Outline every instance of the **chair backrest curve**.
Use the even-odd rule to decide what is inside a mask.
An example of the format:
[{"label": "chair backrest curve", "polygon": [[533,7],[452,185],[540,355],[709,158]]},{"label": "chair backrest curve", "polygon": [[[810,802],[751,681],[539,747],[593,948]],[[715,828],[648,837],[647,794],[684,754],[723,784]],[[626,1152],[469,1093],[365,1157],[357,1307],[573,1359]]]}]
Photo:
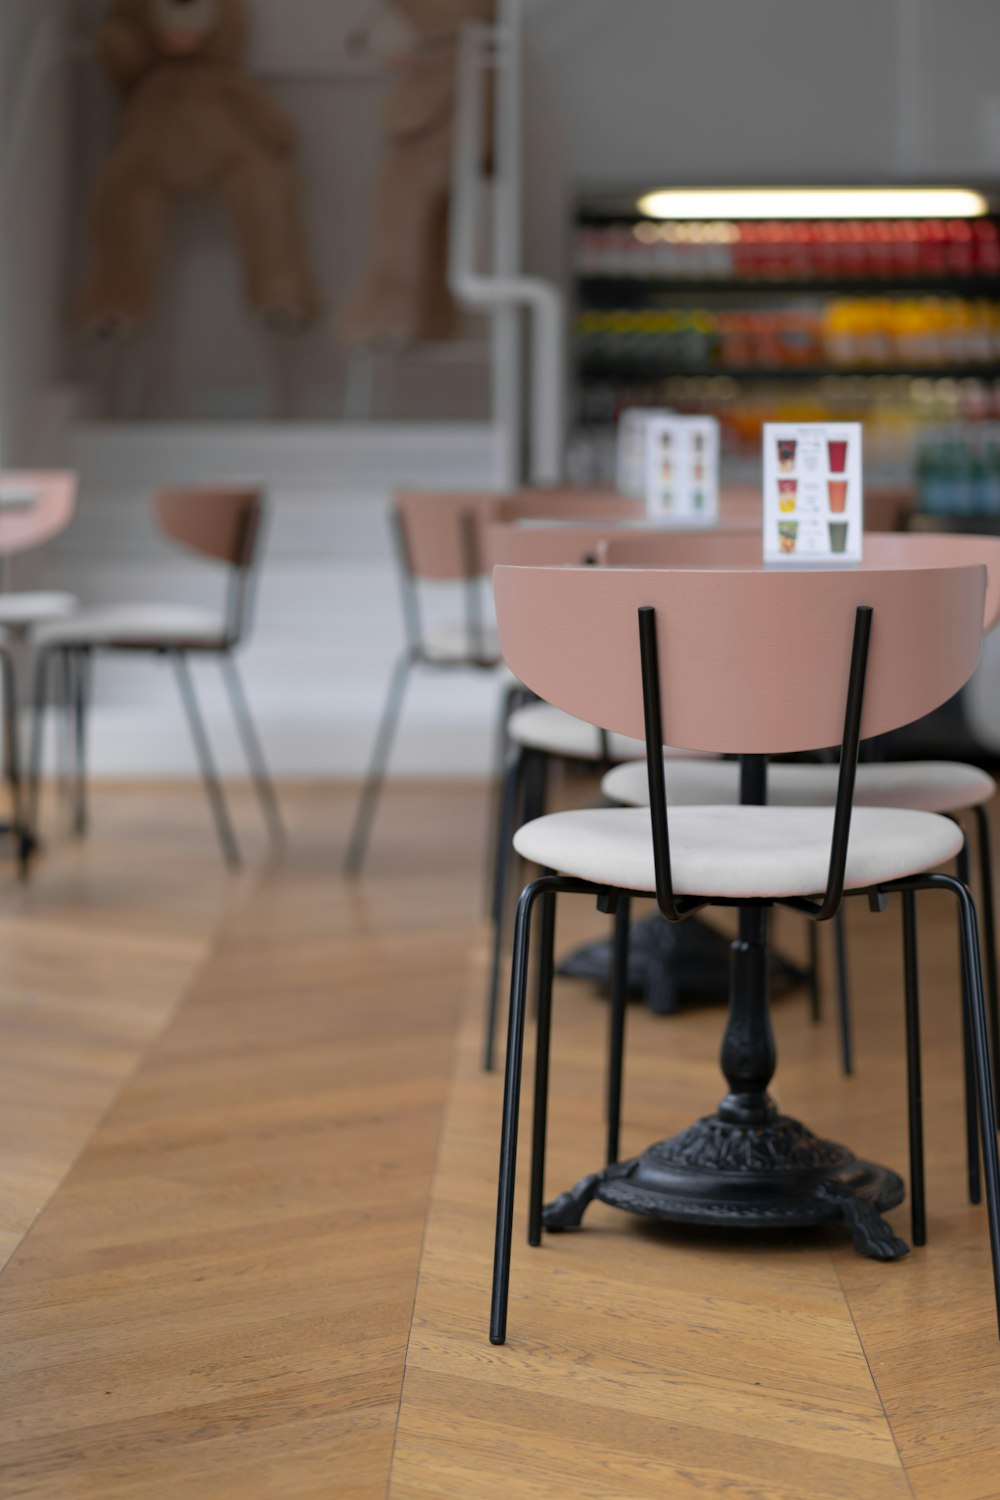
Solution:
[{"label": "chair backrest curve", "polygon": [[202,556],[239,569],[252,569],[260,533],[263,503],[259,490],[247,487],[201,487],[159,490],[153,498],[154,513],[161,529],[171,540]]},{"label": "chair backrest curve", "polygon": [[653,605],[656,615],[665,742],[686,749],[723,753],[774,754],[825,748],[841,741],[856,610],[861,605],[874,609],[862,732],[867,739],[925,716],[959,690],[975,669],[981,643],[986,569],[976,566],[953,568],[788,572],[753,570],[645,570],[590,568],[498,567],[493,578],[503,656],[516,676],[543,699],[607,730],[643,739],[644,723],[637,622],[639,606]]}]

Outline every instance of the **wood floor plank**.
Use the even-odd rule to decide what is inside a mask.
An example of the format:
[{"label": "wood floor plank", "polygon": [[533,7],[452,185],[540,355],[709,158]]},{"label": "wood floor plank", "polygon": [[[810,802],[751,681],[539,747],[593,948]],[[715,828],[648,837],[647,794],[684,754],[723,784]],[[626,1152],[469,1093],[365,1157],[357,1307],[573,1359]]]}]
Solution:
[{"label": "wood floor plank", "polygon": [[[304,795],[293,827],[295,854],[231,906],[191,992],[97,1129],[69,1176],[0,1278],[0,1470],[3,1495],[79,1500],[343,1496],[367,1500],[385,1496],[430,1178],[450,1067],[457,1006],[467,988],[469,936],[482,897],[467,872],[486,809],[481,788],[449,799],[467,810],[438,848],[439,869],[398,904],[397,922],[364,889],[338,885],[329,865],[329,829],[350,811],[350,792]],[[439,809],[412,809],[412,826],[432,834]]]},{"label": "wood floor plank", "polygon": [[[189,796],[117,786],[109,794],[97,793],[93,813],[101,835],[83,844],[52,829],[52,856],[39,860],[30,886],[21,886],[11,866],[2,872],[0,906],[0,1086],[0,1266],[8,1259],[71,1165],[128,1074],[179,1003],[208,951],[215,925],[241,888],[224,873],[214,849],[196,831],[200,810]],[[165,837],[193,832],[192,846],[161,854]],[[136,848],[139,836],[149,840],[144,859]]]}]

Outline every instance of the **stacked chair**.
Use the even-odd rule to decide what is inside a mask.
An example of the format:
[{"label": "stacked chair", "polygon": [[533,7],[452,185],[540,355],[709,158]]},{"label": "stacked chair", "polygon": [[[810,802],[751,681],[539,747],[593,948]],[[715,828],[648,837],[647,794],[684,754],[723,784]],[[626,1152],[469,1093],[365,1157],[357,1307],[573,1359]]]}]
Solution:
[{"label": "stacked chair", "polygon": [[[487,617],[483,581],[488,571],[483,538],[490,523],[549,519],[571,524],[600,517],[618,520],[641,517],[644,507],[611,491],[552,488],[520,491],[510,496],[478,492],[401,491],[395,497],[390,517],[400,586],[405,642],[391,675],[387,696],[347,847],[343,868],[349,876],[361,873],[411,673],[416,668],[496,674],[501,663],[495,627]],[[439,583],[460,587],[463,601],[462,617],[441,627],[427,626],[421,606],[422,590]],[[523,687],[507,674],[497,737],[503,754],[508,716],[525,695]]]}]

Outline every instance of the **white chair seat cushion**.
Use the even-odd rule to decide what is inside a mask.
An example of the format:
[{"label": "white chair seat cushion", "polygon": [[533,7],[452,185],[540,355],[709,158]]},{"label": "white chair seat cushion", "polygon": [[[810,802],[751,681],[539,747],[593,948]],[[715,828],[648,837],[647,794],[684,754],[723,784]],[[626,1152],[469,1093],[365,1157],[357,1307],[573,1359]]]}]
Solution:
[{"label": "white chair seat cushion", "polygon": [[423,655],[429,660],[444,662],[457,662],[470,659],[497,662],[501,657],[499,638],[495,628],[485,626],[473,635],[463,621],[429,628],[421,638]]},{"label": "white chair seat cushion", "polygon": [[26,591],[0,594],[0,626],[9,627],[16,629],[67,617],[73,613],[77,604],[76,596],[70,593],[53,591]]},{"label": "white chair seat cushion", "polygon": [[39,646],[81,645],[110,646],[120,643],[152,645],[191,642],[202,644],[221,642],[225,635],[224,623],[216,612],[193,606],[161,604],[123,604],[81,610],[67,619],[44,624],[34,632],[33,638]]},{"label": "white chair seat cushion", "polygon": [[[816,895],[826,889],[834,810],[802,807],[678,807],[670,813],[669,830],[673,886],[676,894],[744,899]],[[513,842],[518,853],[532,863],[599,884],[640,891],[656,890],[649,813],[646,808],[614,808],[565,812],[545,816],[521,827]],[[925,812],[879,808],[856,808],[852,818],[845,886],[855,890],[937,867],[955,856],[963,845],[963,833],[951,820]]]},{"label": "white chair seat cushion", "polygon": [[[601,734],[597,727],[570,715],[548,703],[541,702],[529,704],[512,712],[507,721],[507,733],[511,742],[525,748],[543,751],[558,756],[596,762],[602,758]],[[610,759],[629,760],[646,755],[643,742],[618,734],[608,733],[607,743]]]},{"label": "white chair seat cushion", "polygon": [[[858,767],[854,805],[905,808],[937,813],[952,813],[989,802],[996,791],[996,781],[977,766],[943,761],[864,763]],[[740,771],[739,762],[701,759],[680,760],[668,758],[665,772],[669,804],[678,806],[707,805],[735,805],[739,800]],[[840,768],[835,765],[778,762],[768,766],[767,783],[768,803],[773,806],[833,806]],[[602,790],[607,799],[625,806],[647,806],[649,799],[646,763],[617,766],[603,778]]]}]

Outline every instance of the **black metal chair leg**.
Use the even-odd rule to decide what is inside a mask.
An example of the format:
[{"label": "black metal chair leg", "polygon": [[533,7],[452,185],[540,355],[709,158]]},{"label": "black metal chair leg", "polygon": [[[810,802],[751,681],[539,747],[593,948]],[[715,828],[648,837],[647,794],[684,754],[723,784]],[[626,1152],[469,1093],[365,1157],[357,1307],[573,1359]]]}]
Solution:
[{"label": "black metal chair leg", "polygon": [[216,770],[210,744],[198,702],[185,653],[176,649],[171,654],[174,664],[181,698],[188,718],[206,792],[211,808],[224,858],[231,868],[239,868],[242,862],[239,848],[229,815],[222,786]]},{"label": "black metal chair leg", "polygon": [[539,920],[537,986],[537,1014],[531,1173],[529,1194],[528,1243],[535,1248],[541,1244],[548,1096],[556,900],[555,893],[547,892],[540,897]]},{"label": "black metal chair leg", "polygon": [[852,1030],[844,909],[843,904],[833,919],[838,992],[838,1013],[841,1047],[842,1071],[847,1076],[853,1075],[853,1053]]},{"label": "black metal chair leg", "polygon": [[916,912],[916,894],[912,891],[902,892],[908,1111],[912,1239],[916,1246],[926,1245],[925,1175],[924,1162],[919,1002],[919,981]]},{"label": "black metal chair leg", "polygon": [[517,819],[517,827],[522,826],[544,816],[546,809],[551,758],[546,752],[531,749],[525,751],[522,779],[522,802],[520,814]]},{"label": "black metal chair leg", "polygon": [[87,773],[87,715],[89,706],[91,657],[88,651],[81,650],[73,653],[74,659],[71,673],[75,738],[74,749],[74,794],[73,825],[75,836],[82,837],[86,834],[88,825]]},{"label": "black metal chair leg", "polygon": [[1000,1336],[1000,1159],[998,1155],[996,1115],[977,920],[975,905],[967,888],[958,890],[963,947],[969,978],[967,1010],[970,1018],[979,1112],[982,1128],[981,1139],[986,1190],[987,1209],[998,1331]]},{"label": "black metal chair leg", "polygon": [[515,924],[499,1167],[497,1212],[491,1301],[490,1340],[492,1344],[503,1344],[506,1338],[518,1128],[529,953],[529,932],[532,907],[541,885],[536,882],[523,889],[518,905]]},{"label": "black metal chair leg", "polygon": [[998,967],[990,824],[986,807],[977,806],[973,810],[977,825],[985,976],[988,1005],[995,1091],[995,1107],[1000,1115],[1000,990],[998,986]]},{"label": "black metal chair leg", "polygon": [[228,653],[221,657],[222,671],[246,758],[272,847],[278,850],[284,846],[286,834],[276,794],[240,675],[235,662]]},{"label": "black metal chair leg", "polygon": [[27,814],[29,831],[36,840],[39,828],[41,783],[45,716],[48,705],[48,696],[51,671],[57,652],[53,649],[41,648],[36,659],[33,704],[33,716],[29,768],[29,781]]},{"label": "black metal chair leg", "polygon": [[815,922],[810,921],[807,923],[809,938],[809,954],[808,958],[810,993],[810,1008],[811,1018],[814,1023],[818,1023],[821,1019],[822,1012],[820,982],[819,977],[819,957],[818,928]]},{"label": "black metal chair leg", "polygon": [[625,1025],[628,1001],[628,958],[631,899],[626,895],[619,895],[614,922],[614,939],[612,951],[611,997],[607,1089],[607,1128],[606,1161],[610,1165],[619,1159]]},{"label": "black metal chair leg", "polygon": [[401,712],[405,690],[413,662],[412,654],[408,649],[398,660],[393,671],[389,689],[364,786],[357,810],[343,866],[345,873],[352,876],[359,874],[364,862],[371,830]]},{"label": "black metal chair leg", "polygon": [[493,1072],[495,1057],[495,1040],[502,958],[505,938],[508,881],[524,760],[523,753],[519,751],[510,759],[505,773],[496,843],[493,891],[493,950],[486,1008],[483,1065],[485,1071]]},{"label": "black metal chair leg", "polygon": [[70,648],[64,648],[59,653],[58,662],[60,669],[60,687],[58,707],[56,773],[60,796],[72,828],[75,779],[73,767],[74,761],[73,727],[75,688],[75,651]]},{"label": "black metal chair leg", "polygon": [[21,770],[21,752],[19,732],[19,710],[14,659],[6,649],[0,649],[0,667],[3,679],[4,743],[5,770],[10,792],[13,829],[18,844],[18,865],[21,878],[26,879],[30,872],[30,862],[34,847],[34,841],[28,826]]},{"label": "black metal chair leg", "polygon": [[[968,962],[968,954],[964,930],[960,923],[959,938],[963,1001],[962,1012],[962,1031],[966,1129],[968,1190],[970,1203],[977,1204],[981,1201],[981,1191],[978,1144],[978,1119],[976,1102],[974,1050],[969,997],[973,981]],[[968,891],[970,880],[968,845],[966,840],[956,862],[958,878],[962,886]]]},{"label": "black metal chair leg", "polygon": [[485,878],[484,887],[486,894],[486,916],[491,918],[495,908],[495,894],[493,888],[493,877],[495,869],[495,842],[499,835],[504,779],[511,749],[507,728],[507,724],[511,714],[527,690],[520,683],[510,683],[501,694],[496,723],[492,768]]}]

